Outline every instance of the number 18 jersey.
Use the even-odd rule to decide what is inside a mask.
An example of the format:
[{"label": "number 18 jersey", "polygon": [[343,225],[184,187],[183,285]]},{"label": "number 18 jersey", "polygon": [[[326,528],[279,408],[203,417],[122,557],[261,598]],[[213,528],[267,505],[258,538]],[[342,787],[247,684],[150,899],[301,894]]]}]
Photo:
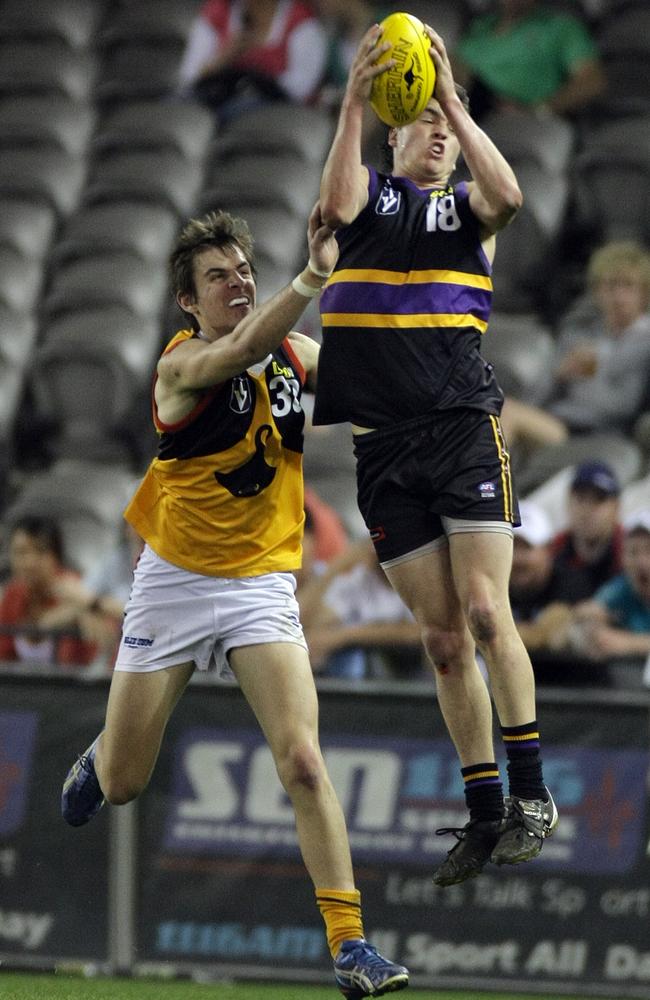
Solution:
[{"label": "number 18 jersey", "polygon": [[487,328],[492,296],[491,266],[481,246],[479,223],[470,208],[466,183],[441,189],[420,190],[408,179],[378,173],[370,167],[369,202],[356,220],[336,233],[341,253],[336,268],[320,298],[323,334],[314,416],[316,425],[349,421],[367,427],[381,427],[452,408],[469,407],[498,415],[504,399],[490,366],[480,355],[481,337]]}]

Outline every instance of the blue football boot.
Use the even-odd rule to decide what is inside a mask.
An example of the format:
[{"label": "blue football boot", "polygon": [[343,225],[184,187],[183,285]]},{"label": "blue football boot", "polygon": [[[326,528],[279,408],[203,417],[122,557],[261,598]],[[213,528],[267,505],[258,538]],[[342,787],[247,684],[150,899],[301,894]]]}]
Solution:
[{"label": "blue football boot", "polygon": [[343,941],[334,962],[335,979],[341,992],[348,1000],[358,1000],[365,997],[376,997],[403,989],[408,985],[409,974],[407,969],[381,956],[374,947],[368,944],[364,938]]},{"label": "blue football boot", "polygon": [[64,782],[61,799],[61,810],[64,820],[72,826],[77,827],[85,824],[97,813],[104,803],[104,797],[95,772],[94,761],[98,742],[102,733],[100,733],[90,746],[75,762],[68,773]]}]

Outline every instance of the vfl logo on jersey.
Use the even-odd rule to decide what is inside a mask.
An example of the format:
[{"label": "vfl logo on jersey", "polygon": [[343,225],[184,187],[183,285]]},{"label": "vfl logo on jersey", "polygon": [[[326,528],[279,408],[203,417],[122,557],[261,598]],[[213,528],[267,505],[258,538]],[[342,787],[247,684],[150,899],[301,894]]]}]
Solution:
[{"label": "vfl logo on jersey", "polygon": [[496,488],[494,482],[490,481],[486,481],[479,484],[478,489],[481,498],[492,500],[496,498]]},{"label": "vfl logo on jersey", "polygon": [[251,407],[251,394],[248,379],[244,376],[235,376],[232,381],[230,404],[230,409],[239,414],[249,412]]},{"label": "vfl logo on jersey", "polygon": [[380,193],[375,208],[376,214],[383,215],[392,215],[397,213],[400,207],[401,201],[401,192],[396,192],[392,187],[388,181]]},{"label": "vfl logo on jersey", "polygon": [[276,469],[265,461],[265,444],[273,433],[271,425],[263,424],[257,431],[255,437],[255,451],[252,457],[242,465],[226,473],[215,471],[214,475],[216,480],[235,497],[242,498],[256,496],[269,486],[276,474]]}]

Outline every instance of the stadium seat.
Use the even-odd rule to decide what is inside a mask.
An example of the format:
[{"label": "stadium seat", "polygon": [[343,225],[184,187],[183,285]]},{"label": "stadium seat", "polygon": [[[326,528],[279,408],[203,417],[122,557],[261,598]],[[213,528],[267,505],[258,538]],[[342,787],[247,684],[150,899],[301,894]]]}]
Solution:
[{"label": "stadium seat", "polygon": [[0,197],[14,197],[52,206],[60,217],[67,215],[77,206],[85,179],[86,165],[83,159],[49,147],[31,147],[4,150],[0,159]]},{"label": "stadium seat", "polygon": [[177,70],[182,56],[183,47],[176,42],[143,42],[139,40],[134,42],[124,42],[103,52],[94,95],[100,105],[109,108],[128,101],[167,98],[174,94]]},{"label": "stadium seat", "polygon": [[121,464],[64,459],[56,462],[43,472],[29,477],[6,511],[5,522],[9,527],[20,517],[30,514],[52,516],[62,527],[66,551],[73,563],[83,572],[90,570],[119,541],[122,523],[122,513],[136,485],[136,480],[129,468]]},{"label": "stadium seat", "polygon": [[17,312],[6,305],[0,305],[0,350],[3,358],[3,362],[10,363],[19,367],[26,367],[31,359],[37,338],[37,320],[33,314],[26,312]]},{"label": "stadium seat", "polygon": [[131,253],[143,259],[162,263],[167,257],[178,228],[177,215],[165,206],[124,200],[82,207],[67,220],[52,252],[52,260],[55,266],[80,257],[101,256],[116,251]]},{"label": "stadium seat", "polygon": [[214,142],[213,159],[217,168],[219,161],[226,162],[229,158],[252,154],[292,156],[303,162],[313,164],[320,170],[328,152],[333,135],[335,123],[327,110],[304,106],[292,106],[289,111],[284,102],[266,104],[262,107],[241,114],[231,120]]},{"label": "stadium seat", "polygon": [[500,311],[521,313],[534,312],[540,308],[545,282],[550,270],[549,254],[552,246],[533,211],[524,203],[514,224],[504,229],[498,234],[496,255],[493,266],[494,308]]},{"label": "stadium seat", "polygon": [[101,122],[93,146],[94,153],[102,155],[113,150],[162,149],[175,151],[192,160],[203,160],[214,134],[216,125],[214,116],[200,104],[188,101],[169,102],[151,101],[133,101],[112,109]]},{"label": "stadium seat", "polygon": [[549,173],[546,169],[531,161],[519,163],[516,167],[517,178],[523,194],[525,207],[534,214],[536,220],[549,243],[555,241],[561,231],[564,224],[570,189],[568,176],[564,173]]},{"label": "stadium seat", "polygon": [[49,251],[56,224],[56,214],[51,206],[30,201],[25,201],[6,197],[0,199],[0,246],[12,248],[24,256],[41,260]]},{"label": "stadium seat", "polygon": [[136,3],[119,0],[113,7],[98,36],[98,45],[103,46],[117,46],[130,41],[166,42],[173,41],[183,46],[190,30],[194,16],[200,8],[202,0],[140,0]]},{"label": "stadium seat", "polygon": [[321,169],[315,165],[309,166],[291,156],[267,155],[248,153],[230,157],[224,161],[216,159],[208,170],[204,186],[207,198],[216,203],[228,204],[244,195],[249,203],[276,209],[284,209],[305,221],[318,198]]},{"label": "stadium seat", "polygon": [[56,0],[56,2],[28,3],[23,0],[3,0],[0,22],[0,39],[55,39],[64,43],[72,49],[85,49],[92,45],[106,10],[106,0]]},{"label": "stadium seat", "polygon": [[490,318],[489,327],[482,341],[481,353],[487,361],[494,365],[497,378],[505,394],[528,400],[534,398],[547,380],[554,351],[554,341],[552,331],[532,314],[507,314],[494,312]]},{"label": "stadium seat", "polygon": [[527,495],[547,481],[561,469],[594,459],[604,461],[612,465],[623,487],[641,474],[642,456],[641,451],[635,443],[619,435],[610,435],[602,433],[573,436],[563,443],[539,448],[530,457],[518,474],[518,488],[521,495]]},{"label": "stadium seat", "polygon": [[65,313],[42,325],[40,337],[42,346],[57,345],[57,349],[66,350],[72,355],[79,350],[89,354],[96,348],[102,355],[107,352],[116,354],[126,369],[131,372],[133,382],[143,384],[151,378],[153,362],[157,358],[160,339],[159,325],[152,319],[144,319],[136,315],[123,306],[114,304],[103,307],[79,309]]},{"label": "stadium seat", "polygon": [[31,41],[0,39],[0,97],[25,94],[61,94],[80,102],[92,101],[93,89],[97,72],[97,62],[94,52],[87,50],[71,50],[57,40],[46,39]]},{"label": "stadium seat", "polygon": [[12,147],[36,144],[43,146],[52,146],[74,156],[79,156],[85,153],[95,126],[96,114],[91,105],[74,100],[63,94],[50,94],[41,95],[23,95],[0,98],[0,145]]},{"label": "stadium seat", "polygon": [[49,451],[57,455],[80,456],[90,459],[132,462],[140,450],[139,444],[144,429],[132,418],[144,398],[148,400],[153,371],[159,348],[158,326],[151,321],[145,323],[136,317],[124,318],[126,312],[114,310],[105,316],[89,310],[77,315],[73,314],[47,326],[41,343],[35,353],[28,376],[28,383],[33,403],[33,419],[36,426],[42,427]]},{"label": "stadium seat", "polygon": [[531,113],[496,113],[492,112],[482,122],[482,126],[509,162],[515,166],[519,164],[532,161],[548,173],[559,174],[564,173],[570,165],[575,143],[575,134],[573,126],[567,120],[556,117],[539,118]]},{"label": "stadium seat", "polygon": [[42,307],[43,315],[48,318],[80,308],[93,308],[106,305],[120,305],[143,319],[156,319],[162,310],[167,289],[167,278],[159,263],[136,258],[133,254],[116,251],[112,254],[68,261],[55,268]]},{"label": "stadium seat", "polygon": [[[585,136],[582,150],[575,158],[573,189],[577,216],[581,225],[600,240],[632,237],[645,241],[650,240],[650,115],[609,122],[591,131]],[[619,192],[620,196],[615,196],[612,192]]]},{"label": "stadium seat", "polygon": [[176,151],[137,150],[133,152],[116,152],[94,161],[91,167],[88,182],[84,191],[84,201],[86,205],[119,200],[138,200],[166,206],[182,216],[190,215],[194,209],[201,186],[203,174],[202,164],[190,160]]},{"label": "stadium seat", "polygon": [[0,303],[19,313],[28,313],[33,311],[36,307],[43,280],[43,270],[41,262],[38,258],[27,257],[15,249],[7,246],[0,246]]}]

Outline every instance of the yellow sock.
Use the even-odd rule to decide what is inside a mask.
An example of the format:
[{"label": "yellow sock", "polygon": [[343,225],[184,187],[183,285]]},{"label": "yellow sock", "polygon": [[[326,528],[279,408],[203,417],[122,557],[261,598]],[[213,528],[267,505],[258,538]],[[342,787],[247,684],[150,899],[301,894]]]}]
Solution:
[{"label": "yellow sock", "polygon": [[328,945],[333,958],[337,955],[342,941],[364,937],[361,911],[360,894],[358,890],[347,891],[324,889],[316,889],[316,896],[317,904],[325,922]]}]

